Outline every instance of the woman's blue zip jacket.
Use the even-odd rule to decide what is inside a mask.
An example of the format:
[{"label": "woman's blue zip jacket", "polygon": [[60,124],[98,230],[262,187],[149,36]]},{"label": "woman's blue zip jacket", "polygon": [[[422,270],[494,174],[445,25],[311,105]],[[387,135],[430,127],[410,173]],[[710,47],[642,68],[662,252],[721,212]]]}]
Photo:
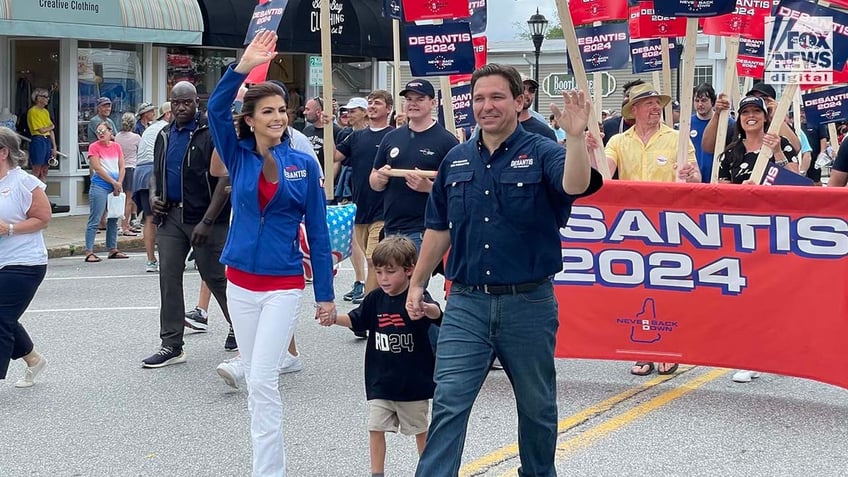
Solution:
[{"label": "woman's blue zip jacket", "polygon": [[233,218],[220,262],[244,272],[278,276],[301,275],[303,271],[298,233],[301,220],[305,223],[313,270],[315,299],[319,302],[334,301],[331,246],[326,216],[326,199],[321,183],[321,170],[313,157],[291,148],[289,140],[270,149],[280,172],[278,189],[264,210],[260,211],[258,196],[258,185],[264,159],[256,152],[255,138],[238,139],[234,129],[231,106],[246,75],[235,72],[230,65],[210,97],[208,103],[208,122],[216,148],[229,173],[232,188],[231,197]]}]

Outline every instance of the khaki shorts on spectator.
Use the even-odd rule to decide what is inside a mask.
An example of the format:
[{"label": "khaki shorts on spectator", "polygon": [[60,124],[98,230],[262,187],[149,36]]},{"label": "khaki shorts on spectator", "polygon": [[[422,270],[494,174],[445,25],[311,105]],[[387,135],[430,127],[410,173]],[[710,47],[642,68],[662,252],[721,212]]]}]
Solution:
[{"label": "khaki shorts on spectator", "polygon": [[369,408],[368,417],[368,431],[393,432],[399,432],[405,435],[417,435],[427,431],[429,423],[429,400],[415,401],[393,401],[377,399],[368,401]]},{"label": "khaki shorts on spectator", "polygon": [[369,224],[355,224],[354,229],[355,239],[362,249],[367,259],[371,258],[374,250],[379,242],[379,237],[384,225],[383,220]]}]

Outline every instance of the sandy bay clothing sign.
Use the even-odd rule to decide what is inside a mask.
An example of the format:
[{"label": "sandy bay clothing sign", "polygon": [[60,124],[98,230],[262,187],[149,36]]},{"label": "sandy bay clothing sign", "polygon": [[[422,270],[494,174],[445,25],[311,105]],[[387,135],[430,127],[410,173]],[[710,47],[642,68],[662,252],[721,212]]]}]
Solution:
[{"label": "sandy bay clothing sign", "polygon": [[[848,205],[839,191],[813,187],[770,187],[715,184],[658,184],[643,182],[611,181],[589,199],[576,201],[567,227],[561,230],[564,269],[554,277],[556,297],[561,305],[556,353],[557,357],[674,362],[762,371],[813,379],[848,388],[848,356],[844,351],[848,327],[848,295],[840,292],[828,293],[825,299],[803,299],[821,295],[821,283],[841,287],[848,281]],[[797,280],[793,278],[814,276],[816,280]]]},{"label": "sandy bay clothing sign", "polygon": [[406,24],[405,28],[407,49],[410,67],[413,76],[437,76],[455,74],[472,73],[475,68],[475,57],[469,22],[460,22],[446,21],[440,25],[424,25]]},{"label": "sandy bay clothing sign", "polygon": [[0,5],[0,33],[7,35],[82,39],[89,40],[114,40],[119,38],[123,41],[183,44],[201,44],[204,27],[202,14],[196,0],[1,0]]}]

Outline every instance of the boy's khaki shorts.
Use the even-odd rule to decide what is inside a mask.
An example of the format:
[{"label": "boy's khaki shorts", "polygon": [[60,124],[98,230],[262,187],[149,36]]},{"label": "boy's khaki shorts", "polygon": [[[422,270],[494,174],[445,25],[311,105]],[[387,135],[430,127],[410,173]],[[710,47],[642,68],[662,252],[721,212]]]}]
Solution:
[{"label": "boy's khaki shorts", "polygon": [[416,401],[394,401],[375,399],[369,400],[368,425],[368,431],[390,432],[394,433],[399,431],[405,435],[416,435],[428,431],[430,400]]}]

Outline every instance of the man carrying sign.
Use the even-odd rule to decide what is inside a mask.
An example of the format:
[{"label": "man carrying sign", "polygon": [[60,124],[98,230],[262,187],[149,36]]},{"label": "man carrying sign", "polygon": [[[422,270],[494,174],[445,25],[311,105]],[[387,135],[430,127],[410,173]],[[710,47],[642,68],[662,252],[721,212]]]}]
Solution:
[{"label": "man carrying sign", "polygon": [[[517,401],[521,467],[518,475],[555,476],[554,460],[557,440],[557,408],[554,354],[558,316],[551,278],[562,267],[560,227],[565,225],[573,200],[599,190],[603,178],[590,167],[584,135],[591,105],[582,92],[564,92],[565,112],[553,110],[567,137],[568,149],[518,127],[518,114],[525,106],[521,77],[514,67],[490,64],[474,71],[471,84],[474,115],[481,134],[453,149],[441,164],[427,207],[425,238],[408,292],[407,309],[412,319],[424,318],[423,294],[427,278],[449,249],[447,277],[453,281],[437,348],[433,418],[416,477],[456,476],[460,466],[467,424],[472,405],[494,359],[499,358],[512,384]],[[532,237],[533,247],[526,241]]]},{"label": "man carrying sign", "polygon": [[424,217],[428,197],[434,182],[420,173],[411,172],[402,177],[392,177],[391,169],[435,171],[447,153],[458,143],[457,139],[431,116],[435,105],[435,92],[431,83],[423,79],[412,79],[400,93],[405,99],[407,124],[385,135],[377,151],[369,181],[373,191],[384,191],[384,236],[399,234],[407,236],[420,249],[425,226]]}]

